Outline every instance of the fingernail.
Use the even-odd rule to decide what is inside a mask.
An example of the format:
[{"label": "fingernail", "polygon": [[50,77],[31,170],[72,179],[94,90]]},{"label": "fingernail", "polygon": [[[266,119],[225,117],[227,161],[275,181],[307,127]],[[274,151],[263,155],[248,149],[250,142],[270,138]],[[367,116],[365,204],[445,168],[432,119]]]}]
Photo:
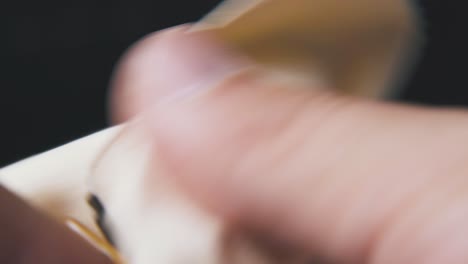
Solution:
[{"label": "fingernail", "polygon": [[235,52],[207,33],[182,31],[176,31],[174,32],[168,32],[161,36],[158,54],[155,58],[155,72],[156,82],[165,92],[164,94],[158,93],[152,95],[153,105],[172,101],[180,99],[209,88],[219,81],[249,65],[248,60]]}]

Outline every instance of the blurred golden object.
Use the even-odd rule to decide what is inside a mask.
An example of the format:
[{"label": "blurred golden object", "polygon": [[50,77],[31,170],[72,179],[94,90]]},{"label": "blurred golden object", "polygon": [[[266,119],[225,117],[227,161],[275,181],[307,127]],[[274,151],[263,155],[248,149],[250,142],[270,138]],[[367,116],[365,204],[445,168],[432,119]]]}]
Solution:
[{"label": "blurred golden object", "polygon": [[261,63],[286,72],[298,74],[306,78],[322,78],[340,91],[355,95],[373,97],[393,96],[412,63],[418,46],[419,35],[416,11],[407,0],[355,0],[351,1],[335,0],[264,0],[247,1],[232,0],[225,2],[201,21],[197,28],[212,30],[222,39],[245,54]]}]

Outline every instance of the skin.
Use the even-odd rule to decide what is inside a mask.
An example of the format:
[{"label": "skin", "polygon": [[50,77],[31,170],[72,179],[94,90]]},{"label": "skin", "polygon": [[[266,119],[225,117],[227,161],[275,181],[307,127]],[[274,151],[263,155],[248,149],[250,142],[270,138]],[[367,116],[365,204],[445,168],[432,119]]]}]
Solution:
[{"label": "skin", "polygon": [[[153,135],[158,162],[178,184],[202,206],[228,220],[321,257],[327,263],[369,263],[373,264],[412,263],[465,263],[468,258],[468,140],[468,113],[463,109],[433,108],[377,102],[331,93],[326,84],[300,82],[278,78],[231,50],[208,33],[187,33],[187,26],[153,34],[138,43],[124,56],[114,75],[111,110],[116,123],[141,115],[142,128]],[[4,189],[0,188],[0,204],[2,233],[0,263],[108,263],[107,259],[61,225],[41,214]]]},{"label": "skin", "polygon": [[374,264],[409,263],[465,263],[468,258],[468,135],[468,114],[465,109],[432,108],[374,101],[332,93],[324,82],[303,82],[281,79],[233,51],[208,33],[189,33],[186,26],[152,34],[131,48],[121,61],[114,75],[111,110],[117,123],[139,115],[144,128],[154,136],[155,158],[172,178],[202,206],[228,220],[247,227],[321,257],[327,263],[369,263]]},{"label": "skin", "polygon": [[0,226],[2,227],[0,243],[0,263],[30,264],[34,263],[41,264],[84,263],[99,264],[112,263],[109,259],[100,253],[78,236],[61,224],[37,211],[6,189],[0,186]]}]

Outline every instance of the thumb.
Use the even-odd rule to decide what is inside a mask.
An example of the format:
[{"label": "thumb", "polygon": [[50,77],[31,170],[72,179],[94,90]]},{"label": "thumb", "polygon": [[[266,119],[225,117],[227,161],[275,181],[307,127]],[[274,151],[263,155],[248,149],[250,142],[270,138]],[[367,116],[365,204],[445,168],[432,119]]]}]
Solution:
[{"label": "thumb", "polygon": [[148,37],[133,48],[123,60],[115,76],[113,114],[122,120],[144,110],[147,129],[154,135],[158,156],[167,171],[203,205],[231,220],[250,226],[301,246],[312,252],[341,263],[462,263],[468,256],[467,246],[468,194],[467,164],[468,152],[466,147],[468,132],[467,114],[461,110],[438,110],[366,101],[333,94],[314,83],[271,73],[237,54],[206,33],[189,33],[186,28],[178,28]]}]

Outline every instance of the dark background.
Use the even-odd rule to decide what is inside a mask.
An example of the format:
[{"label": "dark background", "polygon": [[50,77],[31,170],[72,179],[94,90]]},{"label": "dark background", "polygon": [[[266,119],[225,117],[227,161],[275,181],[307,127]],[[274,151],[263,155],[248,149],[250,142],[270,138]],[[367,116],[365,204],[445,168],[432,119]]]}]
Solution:
[{"label": "dark background", "polygon": [[[108,82],[114,66],[121,54],[135,41],[150,32],[187,22],[195,21],[214,7],[219,0],[183,0],[162,1],[152,0],[116,1],[28,1],[16,1],[14,6],[0,6],[0,146],[0,166],[42,151],[88,134],[105,127],[108,123],[106,106]],[[434,105],[468,105],[468,92],[466,86],[465,62],[468,58],[466,49],[468,42],[464,37],[468,20],[461,0],[418,1],[424,21],[423,29],[427,38],[422,58],[399,100]]]}]

